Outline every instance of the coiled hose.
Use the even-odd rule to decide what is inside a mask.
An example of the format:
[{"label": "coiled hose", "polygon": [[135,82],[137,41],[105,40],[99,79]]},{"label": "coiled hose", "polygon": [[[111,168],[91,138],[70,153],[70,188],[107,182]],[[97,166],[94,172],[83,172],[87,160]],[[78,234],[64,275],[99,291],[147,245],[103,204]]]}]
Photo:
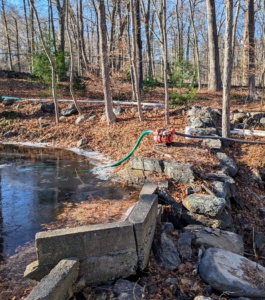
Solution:
[{"label": "coiled hose", "polygon": [[123,162],[127,160],[133,153],[136,150],[140,143],[143,137],[148,134],[152,133],[152,130],[146,130],[142,132],[138,138],[134,146],[128,154],[118,161],[115,162],[107,165],[97,167],[92,169],[84,170],[76,170],[76,172],[81,172],[81,173],[85,172],[89,172],[103,169],[111,167],[114,167],[119,165]]}]

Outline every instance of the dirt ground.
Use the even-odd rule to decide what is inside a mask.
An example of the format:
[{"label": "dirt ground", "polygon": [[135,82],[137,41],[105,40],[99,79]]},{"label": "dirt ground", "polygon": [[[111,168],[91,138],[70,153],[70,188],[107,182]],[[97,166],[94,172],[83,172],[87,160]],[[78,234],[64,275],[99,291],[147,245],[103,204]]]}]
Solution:
[{"label": "dirt ground", "polygon": [[[28,100],[19,100],[13,106],[5,107],[0,103],[0,142],[44,142],[56,147],[75,147],[77,142],[83,138],[87,138],[85,149],[97,150],[108,156],[115,161],[126,155],[134,145],[137,138],[142,131],[147,129],[166,128],[163,112],[163,108],[151,108],[144,112],[144,121],[140,122],[137,114],[130,111],[133,106],[122,106],[129,111],[118,116],[115,124],[107,126],[106,121],[100,121],[104,108],[103,104],[93,103],[80,103],[84,114],[93,113],[98,117],[96,121],[87,120],[79,125],[74,124],[78,115],[62,118],[59,124],[55,124],[55,117],[41,112],[38,106],[39,102]],[[233,205],[232,210],[235,224],[238,224],[237,214],[242,215],[246,223],[243,228],[250,227],[256,232],[264,232],[264,221],[256,216],[258,207],[264,206],[265,193],[263,189],[251,180],[249,175],[251,170],[255,168],[259,170],[265,167],[265,145],[234,144],[224,147],[223,151],[235,159],[239,169],[238,174],[235,178],[237,187],[237,195],[243,199],[245,203],[244,209],[240,209]],[[169,147],[156,147],[151,136],[145,136],[134,154],[135,155],[171,159],[192,164],[197,171],[204,172],[214,171],[217,167],[217,162],[212,152],[200,141],[189,140],[178,136],[174,137],[174,143]],[[183,290],[188,289],[192,265],[182,264],[177,273],[171,274],[158,268],[152,256],[151,257],[149,267],[141,284],[155,284],[156,299],[170,299],[172,292],[168,287],[160,284],[164,278],[180,276]],[[42,84],[25,80],[0,78],[0,95],[15,96],[25,98],[48,98],[51,94],[50,90]],[[10,284],[0,278],[0,296],[5,295],[3,299],[24,299],[36,283],[24,281],[16,277],[22,275],[26,264],[33,261],[34,254],[28,250],[31,254],[21,259],[20,272],[12,279],[13,274],[9,269]],[[231,96],[231,110],[236,109],[247,111],[265,111],[265,106],[260,102],[245,103],[246,89],[232,89]],[[204,89],[187,105],[209,106],[213,108],[222,108],[222,92],[211,93]],[[93,77],[85,81],[86,91],[77,93],[76,99],[103,99],[102,85],[99,79]],[[131,101],[131,91],[130,84],[116,78],[112,80],[113,98]],[[174,113],[178,107],[170,110],[170,127],[177,131],[184,132],[187,122],[186,113]],[[142,95],[142,102],[156,102],[163,103],[163,88],[152,88],[145,91]],[[252,239],[252,232],[245,234],[246,250],[251,259],[265,265],[265,260],[253,250]],[[170,181],[170,192],[180,203],[185,195],[186,185]],[[202,291],[205,285],[198,275],[193,281],[193,294],[195,295]],[[71,99],[65,83],[58,88],[58,98]],[[8,272],[3,262],[0,263],[1,277],[5,276]],[[17,134],[8,139],[4,139],[3,135],[10,131]],[[69,106],[69,103],[59,102],[59,108],[63,109]],[[41,122],[50,123],[47,127],[41,128],[39,123],[41,117]],[[19,264],[18,256],[21,249],[18,249],[18,255],[13,258]],[[116,170],[123,168],[126,163],[122,163]],[[265,138],[248,138],[254,140],[265,140]],[[201,184],[201,180],[197,180],[195,184]],[[259,92],[263,98],[263,91]],[[157,177],[154,173],[153,178]],[[29,248],[33,248],[32,244]]]}]

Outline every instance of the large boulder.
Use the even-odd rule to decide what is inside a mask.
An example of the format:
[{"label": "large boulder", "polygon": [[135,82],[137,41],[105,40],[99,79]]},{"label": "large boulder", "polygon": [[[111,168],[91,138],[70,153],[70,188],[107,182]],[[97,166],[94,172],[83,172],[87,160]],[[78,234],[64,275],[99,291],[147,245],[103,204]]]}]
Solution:
[{"label": "large boulder", "polygon": [[190,225],[184,228],[184,232],[191,232],[193,240],[198,247],[202,245],[206,248],[218,248],[230,251],[237,254],[242,255],[244,254],[244,245],[242,236],[232,232],[225,231],[215,228],[211,228],[203,226],[197,225]]},{"label": "large boulder", "polygon": [[226,203],[225,199],[216,197],[211,195],[201,194],[192,194],[187,197],[186,197],[182,203],[184,207],[186,207],[190,212],[199,214],[203,214],[212,217],[214,217],[221,214],[226,205]]},{"label": "large boulder", "polygon": [[264,282],[265,274],[265,268],[262,266],[242,256],[232,253],[232,252],[216,248],[210,248],[206,250],[199,266],[199,271],[202,279],[212,286],[212,287],[221,292],[231,293],[233,297],[237,296],[250,297],[264,297],[265,293],[265,286]]},{"label": "large boulder", "polygon": [[186,184],[195,182],[194,181],[194,175],[192,167],[190,164],[186,164],[180,163],[173,161],[164,161],[164,173],[169,177],[173,178],[173,179],[183,183]]}]

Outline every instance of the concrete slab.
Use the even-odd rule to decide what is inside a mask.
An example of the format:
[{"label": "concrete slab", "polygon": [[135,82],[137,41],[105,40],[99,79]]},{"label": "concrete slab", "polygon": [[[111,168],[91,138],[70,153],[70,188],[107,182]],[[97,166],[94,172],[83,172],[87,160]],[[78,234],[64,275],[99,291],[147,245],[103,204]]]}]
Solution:
[{"label": "concrete slab", "polygon": [[60,300],[67,299],[71,297],[71,289],[74,282],[75,282],[78,275],[79,267],[79,262],[77,258],[70,258],[60,261],[58,264],[47,276],[43,278],[39,284],[34,288],[26,299],[29,300]]},{"label": "concrete slab", "polygon": [[44,265],[57,264],[62,259],[66,257],[75,257],[82,259],[107,253],[127,249],[135,250],[136,248],[133,229],[133,225],[127,221],[123,222],[119,222],[86,226],[64,229],[42,232],[36,234],[36,242],[37,254],[39,265]]}]

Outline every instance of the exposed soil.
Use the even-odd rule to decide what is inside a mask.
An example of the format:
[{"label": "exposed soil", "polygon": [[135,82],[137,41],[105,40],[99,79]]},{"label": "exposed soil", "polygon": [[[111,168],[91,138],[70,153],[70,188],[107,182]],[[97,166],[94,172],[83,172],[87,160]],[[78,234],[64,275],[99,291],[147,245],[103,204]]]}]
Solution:
[{"label": "exposed soil", "polygon": [[[103,104],[80,103],[84,114],[91,112],[97,116],[97,121],[87,120],[79,125],[75,125],[76,115],[64,118],[56,125],[54,115],[47,115],[39,110],[37,101],[20,100],[12,106],[6,108],[0,103],[0,142],[45,142],[55,147],[75,147],[78,140],[86,137],[88,141],[85,149],[97,150],[107,155],[114,160],[120,159],[130,151],[139,135],[143,130],[167,127],[164,120],[163,108],[150,109],[144,112],[145,121],[140,123],[137,113],[131,113],[132,106],[122,106],[129,111],[118,116],[115,124],[107,126],[106,121],[100,121],[104,108]],[[232,213],[235,224],[239,225],[244,232],[245,250],[251,259],[265,265],[264,254],[254,252],[253,247],[253,232],[264,232],[265,221],[257,214],[257,209],[265,205],[265,195],[264,188],[252,181],[249,175],[251,169],[255,168],[259,170],[265,167],[265,145],[252,145],[235,143],[222,149],[235,160],[239,169],[238,174],[235,178],[237,187],[237,195],[246,202],[243,210],[232,204]],[[134,155],[171,159],[192,164],[195,170],[201,172],[212,172],[218,168],[215,156],[201,141],[191,140],[176,136],[173,144],[169,147],[161,147],[155,146],[151,136],[147,136],[142,141]],[[191,276],[192,264],[186,262],[182,264],[177,272],[168,272],[158,268],[152,254],[145,278],[141,278],[141,283],[152,287],[150,291],[150,299],[174,299],[174,291],[162,283],[165,278],[172,277],[179,277],[179,288],[188,293],[192,297],[202,292],[205,286],[199,276]],[[51,94],[45,85],[24,80],[0,78],[0,95],[16,96],[28,98],[47,98]],[[11,285],[1,285],[2,280],[0,279],[0,299],[22,299],[28,294],[35,283],[16,279],[23,274],[26,264],[34,260],[32,252],[26,259],[23,255],[21,262],[27,260],[27,263],[21,264],[16,260],[16,263],[20,270],[16,277],[11,278],[13,273],[9,273]],[[241,109],[245,111],[265,111],[265,107],[259,102],[245,103],[246,91],[242,89],[232,89],[232,109]],[[189,105],[209,106],[213,108],[222,108],[222,92],[212,93],[202,89]],[[101,80],[94,78],[86,81],[86,91],[77,95],[77,99],[103,99]],[[116,78],[112,80],[113,94],[114,99],[131,100],[131,91],[130,84]],[[186,113],[175,113],[176,108],[170,111],[171,128],[183,132],[187,123]],[[154,88],[142,94],[142,102],[163,102],[163,88]],[[170,192],[180,203],[185,195],[186,185],[170,181]],[[66,87],[62,86],[59,90],[58,98],[70,99],[69,93]],[[1,276],[6,276],[6,266],[0,264]],[[2,136],[10,131],[16,134],[12,137],[7,139]],[[246,224],[240,224],[237,217],[239,213],[244,219]],[[68,107],[69,103],[59,102],[60,109]],[[47,127],[41,128],[39,122],[41,116],[41,122],[50,123]],[[265,140],[265,138],[246,137],[253,140]],[[199,185],[203,182],[199,179],[194,183]],[[72,216],[74,221],[77,214],[73,211]],[[126,163],[124,163],[116,169],[122,169]],[[211,295],[217,299],[218,295]],[[154,179],[158,176],[153,174]],[[11,259],[17,259],[17,256]]]}]

